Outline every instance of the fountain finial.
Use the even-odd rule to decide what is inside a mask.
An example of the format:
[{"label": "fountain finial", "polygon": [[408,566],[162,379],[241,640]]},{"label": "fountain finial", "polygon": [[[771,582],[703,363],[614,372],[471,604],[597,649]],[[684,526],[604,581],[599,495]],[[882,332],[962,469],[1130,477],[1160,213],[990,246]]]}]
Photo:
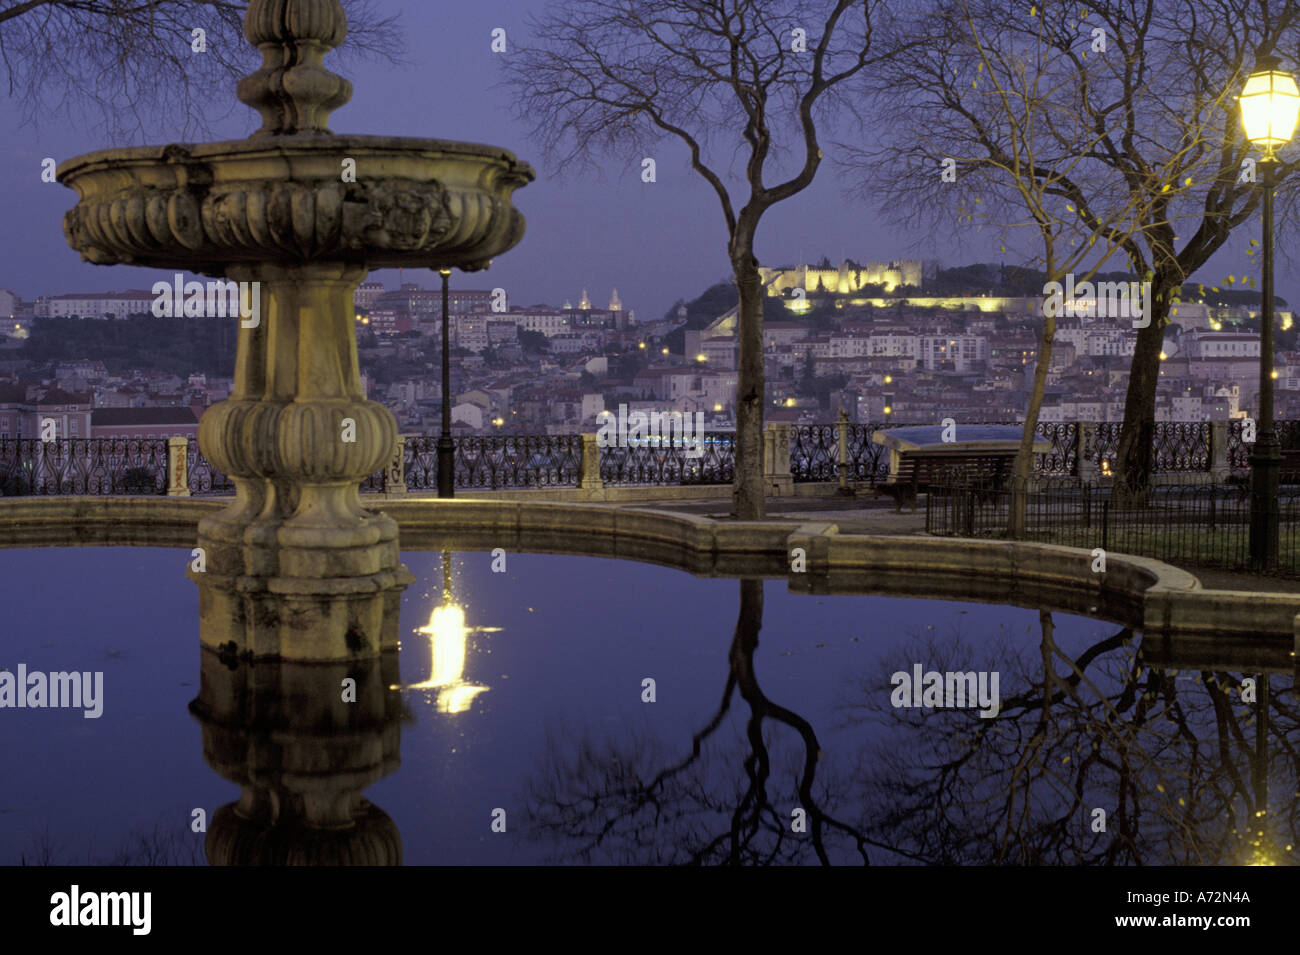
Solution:
[{"label": "fountain finial", "polygon": [[350,81],[322,67],[323,55],[343,43],[347,30],[346,16],[338,0],[251,0],[243,28],[248,41],[263,54],[263,66],[238,83],[237,97],[263,115],[263,125],[253,136],[312,134],[330,135],[328,114],[348,102],[353,91]]}]

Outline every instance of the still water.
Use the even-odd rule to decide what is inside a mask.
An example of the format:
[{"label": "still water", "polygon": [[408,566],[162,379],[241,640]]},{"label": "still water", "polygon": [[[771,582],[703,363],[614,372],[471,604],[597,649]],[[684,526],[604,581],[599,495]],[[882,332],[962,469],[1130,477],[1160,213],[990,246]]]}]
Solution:
[{"label": "still water", "polygon": [[[189,551],[154,548],[0,550],[0,579],[6,580],[0,671],[103,673],[98,719],[79,708],[0,707],[0,863],[403,862],[407,864],[666,863],[819,864],[1223,864],[1294,861],[1300,733],[1292,670],[1186,669],[1167,651],[1153,666],[1140,635],[1108,622],[1018,608],[946,601],[791,594],[785,581],[708,580],[653,565],[585,557],[511,554],[497,573],[490,553],[406,552],[402,558],[418,579],[403,598],[400,655],[368,666],[248,665],[198,648],[197,590],[183,575]],[[326,834],[283,826],[269,835],[249,820],[294,800],[337,828]],[[343,700],[347,678],[356,680],[355,702]]]}]

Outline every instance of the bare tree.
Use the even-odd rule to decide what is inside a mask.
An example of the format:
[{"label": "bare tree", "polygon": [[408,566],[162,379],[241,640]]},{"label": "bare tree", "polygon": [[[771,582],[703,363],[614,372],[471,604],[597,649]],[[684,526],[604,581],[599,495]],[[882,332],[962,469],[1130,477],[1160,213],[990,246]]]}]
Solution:
[{"label": "bare tree", "polygon": [[[530,22],[536,45],[523,47],[508,59],[509,83],[517,91],[519,115],[532,123],[538,140],[561,165],[610,153],[640,162],[652,142],[675,139],[688,149],[691,168],[707,182],[718,198],[728,232],[727,254],[739,295],[737,433],[733,513],[744,520],[763,517],[762,432],[765,401],[761,290],[755,244],[761,218],[771,207],[798,194],[812,182],[823,157],[818,130],[828,122],[832,105],[851,106],[839,93],[851,79],[889,56],[900,42],[884,0],[670,0],[648,4],[626,0],[566,0]],[[741,188],[728,185],[729,163],[739,156],[745,161]],[[792,153],[785,169],[780,159]],[[769,185],[769,177],[787,177]]]},{"label": "bare tree", "polygon": [[[1256,674],[1259,696],[1254,704],[1242,699],[1243,673],[1181,665],[1162,638],[1139,639],[1127,628],[1068,652],[1058,644],[1050,612],[1041,611],[1039,644],[979,641],[982,665],[1001,672],[1004,690],[996,718],[982,719],[972,709],[894,710],[888,705],[888,667],[861,685],[860,701],[845,711],[845,723],[882,722],[887,733],[860,755],[857,790],[868,795],[862,810],[864,832],[908,857],[934,864],[1239,864],[1252,858],[1290,861],[1300,806],[1294,795],[1300,774],[1294,678]],[[955,633],[952,639],[931,638],[922,654],[937,670],[970,670],[973,644]],[[1146,660],[1147,639],[1165,660],[1163,667]]]},{"label": "bare tree", "polygon": [[[1033,7],[1001,0],[971,0],[958,6],[989,48],[1031,43],[1043,49],[1043,64],[1055,79],[1059,95],[1019,104],[1035,113],[1041,148],[1035,160],[1014,172],[1057,200],[1061,214],[1118,250],[1134,275],[1150,283],[1151,322],[1138,330],[1125,404],[1118,470],[1129,487],[1145,488],[1150,476],[1163,335],[1181,288],[1257,210],[1258,197],[1235,98],[1258,53],[1300,51],[1300,4],[1292,0],[1264,3],[1212,0],[1095,0]],[[987,79],[965,74],[944,87],[940,103],[952,121],[968,121],[967,95]],[[957,51],[951,61],[959,73],[969,66]],[[1295,161],[1281,162],[1279,179],[1295,169]],[[918,125],[915,133],[923,138],[929,130]]]},{"label": "bare tree", "polygon": [[[243,35],[243,19],[247,4],[223,0],[0,0],[0,63],[10,96],[21,104],[25,122],[36,126],[61,117],[73,121],[95,121],[113,136],[146,135],[161,128],[180,136],[208,129],[212,123],[240,106],[232,94],[237,81],[257,67],[258,57]],[[342,57],[399,59],[402,48],[396,18],[377,15],[370,0],[340,0],[348,18],[348,39],[339,52]],[[178,130],[160,117],[174,117],[183,123]],[[203,53],[196,50],[200,37],[193,31],[202,30]]]},{"label": "bare tree", "polygon": [[[1095,213],[1070,195],[1076,179],[1104,192],[1123,186],[1117,174],[1083,168],[1087,156],[1098,146],[1101,135],[1078,115],[1076,78],[1063,69],[1051,39],[1033,30],[1005,29],[1005,5],[999,0],[940,0],[924,23],[923,42],[893,57],[872,80],[886,130],[878,146],[849,148],[849,164],[865,168],[870,189],[899,219],[936,227],[946,218],[990,228],[1010,243],[1027,236],[1032,260],[1042,264],[1048,283],[1063,283],[1068,274],[1083,282],[1090,279],[1141,222],[1146,195],[1119,190],[1120,200]],[[1054,299],[1045,298],[1032,385],[1013,473],[1008,532],[1016,537],[1023,528],[1027,483],[1031,472],[1033,443],[1050,365],[1057,320],[1067,307],[1061,288]]]}]

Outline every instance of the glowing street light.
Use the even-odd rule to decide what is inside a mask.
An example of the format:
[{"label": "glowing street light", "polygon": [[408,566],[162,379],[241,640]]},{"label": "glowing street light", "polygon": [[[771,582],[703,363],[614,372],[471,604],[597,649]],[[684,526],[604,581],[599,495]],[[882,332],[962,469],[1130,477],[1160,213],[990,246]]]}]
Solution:
[{"label": "glowing street light", "polygon": [[1291,74],[1278,69],[1281,61],[1277,56],[1258,56],[1256,69],[1247,79],[1239,98],[1245,135],[1250,142],[1263,150],[1265,161],[1273,161],[1275,149],[1289,142],[1294,133],[1300,109],[1300,90]]},{"label": "glowing street light", "polygon": [[1247,79],[1239,98],[1245,137],[1262,151],[1261,172],[1263,227],[1260,362],[1260,405],[1257,438],[1251,457],[1250,557],[1252,570],[1266,570],[1277,563],[1279,541],[1277,499],[1281,454],[1274,422],[1274,398],[1272,369],[1274,356],[1273,320],[1274,197],[1277,167],[1275,150],[1291,140],[1300,110],[1300,90],[1291,74],[1279,70],[1280,58],[1270,55],[1258,56],[1256,69]]}]

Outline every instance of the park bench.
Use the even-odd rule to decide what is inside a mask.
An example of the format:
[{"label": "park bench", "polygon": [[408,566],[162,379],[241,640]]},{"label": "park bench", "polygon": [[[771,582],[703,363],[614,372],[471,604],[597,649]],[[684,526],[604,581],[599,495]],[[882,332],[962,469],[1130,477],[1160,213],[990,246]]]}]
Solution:
[{"label": "park bench", "polygon": [[888,483],[911,484],[914,494],[927,490],[930,484],[942,481],[975,482],[1001,489],[1011,473],[1016,453],[1016,449],[949,449],[928,447],[898,451],[898,470],[889,476]]}]

